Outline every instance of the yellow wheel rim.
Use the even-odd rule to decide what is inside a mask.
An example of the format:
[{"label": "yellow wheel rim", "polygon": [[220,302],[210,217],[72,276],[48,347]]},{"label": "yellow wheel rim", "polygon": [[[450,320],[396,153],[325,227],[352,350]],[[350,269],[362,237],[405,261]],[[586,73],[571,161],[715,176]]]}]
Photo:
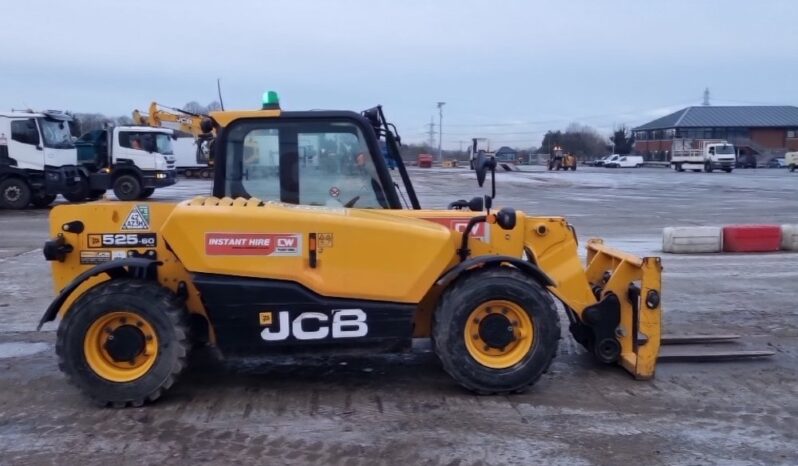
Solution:
[{"label": "yellow wheel rim", "polygon": [[84,355],[89,366],[99,377],[114,382],[128,382],[138,379],[147,373],[153,365],[158,355],[158,337],[152,325],[145,319],[135,313],[127,311],[116,311],[101,316],[91,324],[84,338]]},{"label": "yellow wheel rim", "polygon": [[534,325],[532,320],[522,307],[513,302],[505,300],[492,300],[481,304],[471,312],[465,325],[464,336],[467,350],[472,358],[482,365],[494,369],[505,369],[513,366],[521,362],[531,349],[534,338]]}]

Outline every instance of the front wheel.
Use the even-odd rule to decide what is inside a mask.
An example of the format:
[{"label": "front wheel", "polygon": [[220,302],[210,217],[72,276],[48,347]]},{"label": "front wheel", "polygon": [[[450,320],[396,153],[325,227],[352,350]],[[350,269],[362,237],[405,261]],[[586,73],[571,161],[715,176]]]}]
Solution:
[{"label": "front wheel", "polygon": [[187,314],[181,302],[173,293],[154,282],[129,279],[114,279],[96,286],[84,294],[71,306],[57,331],[56,352],[59,359],[59,367],[76,386],[92,399],[104,406],[110,405],[114,407],[139,406],[146,402],[155,400],[171,387],[185,367],[189,343],[187,336]]},{"label": "front wheel", "polygon": [[790,172],[794,172],[796,169],[796,165],[794,164],[790,164],[788,168]]},{"label": "front wheel", "polygon": [[30,186],[24,179],[12,177],[4,180],[0,183],[0,207],[7,209],[13,209],[17,210],[26,208],[31,201],[32,195],[32,191]]},{"label": "front wheel", "polygon": [[149,198],[155,192],[155,188],[143,188],[141,192],[139,199],[142,200]]},{"label": "front wheel", "polygon": [[43,193],[35,193],[31,199],[31,204],[36,208],[44,208],[48,206],[56,199],[56,195],[50,195]]},{"label": "front wheel", "polygon": [[133,201],[139,199],[142,191],[140,182],[139,182],[138,178],[132,175],[121,175],[114,181],[113,190],[115,195],[119,200],[126,201]]},{"label": "front wheel", "polygon": [[543,286],[516,269],[497,267],[477,271],[459,279],[444,292],[434,316],[432,333],[435,351],[447,373],[464,387],[479,394],[503,394],[523,391],[536,382],[548,368],[557,352],[560,336],[559,321],[553,299]]},{"label": "front wheel", "polygon": [[734,170],[731,168],[724,168],[723,171],[727,173],[730,173]]},{"label": "front wheel", "polygon": [[79,180],[72,185],[68,187],[68,191],[60,193],[69,201],[76,203],[85,201],[89,195],[90,191],[88,181],[86,178],[81,175]]}]

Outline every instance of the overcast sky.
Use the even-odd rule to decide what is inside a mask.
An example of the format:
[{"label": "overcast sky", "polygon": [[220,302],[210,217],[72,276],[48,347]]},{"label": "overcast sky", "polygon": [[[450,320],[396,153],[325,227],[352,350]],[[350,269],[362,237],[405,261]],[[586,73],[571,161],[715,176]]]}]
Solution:
[{"label": "overcast sky", "polygon": [[407,141],[422,141],[431,116],[437,121],[436,101],[444,101],[444,147],[453,148],[472,137],[487,136],[495,143],[523,147],[538,145],[545,130],[563,128],[572,122],[591,125],[605,133],[616,124],[636,125],[679,108],[699,104],[708,85],[715,105],[766,104],[798,104],[798,6],[795,1],[739,0],[705,1],[671,0],[499,1],[439,0],[302,1],[188,1],[140,0],[136,1],[28,0],[6,5],[0,17],[0,108],[48,108],[122,115],[147,106],[151,100],[178,107],[193,99],[205,104],[216,99],[216,78],[221,77],[226,108],[257,108],[263,90],[278,90],[283,109],[363,109],[381,103]]}]

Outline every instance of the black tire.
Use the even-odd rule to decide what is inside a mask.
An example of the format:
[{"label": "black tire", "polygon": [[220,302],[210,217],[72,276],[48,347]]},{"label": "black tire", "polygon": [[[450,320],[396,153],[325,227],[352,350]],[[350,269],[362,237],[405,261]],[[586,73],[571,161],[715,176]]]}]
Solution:
[{"label": "black tire", "polygon": [[789,168],[789,172],[794,172],[796,170],[796,166],[795,164],[791,164],[790,166],[789,164],[788,170]]},{"label": "black tire", "polygon": [[[479,394],[501,394],[522,392],[535,383],[548,368],[556,354],[561,335],[559,321],[553,299],[543,286],[516,269],[504,267],[492,268],[479,270],[459,279],[444,292],[433,317],[432,333],[434,349],[447,373],[465,388]],[[465,337],[466,324],[472,311],[478,306],[492,300],[504,300],[513,302],[524,310],[533,322],[534,334],[532,345],[522,360],[508,368],[496,369],[485,366],[472,357],[466,346]]]},{"label": "black tire", "polygon": [[106,190],[90,190],[89,192],[88,199],[93,200],[97,200],[99,199],[105,194]]},{"label": "black tire", "polygon": [[210,179],[211,177],[211,173],[210,169],[201,169],[199,173],[199,177],[203,179]]},{"label": "black tire", "polygon": [[193,178],[195,174],[193,170],[191,169],[186,169],[185,171],[184,169],[183,175],[187,178]]},{"label": "black tire", "polygon": [[723,171],[727,173],[730,173],[734,170],[731,168],[724,168]]},{"label": "black tire", "polygon": [[140,201],[148,198],[155,192],[155,188],[146,188],[142,189],[141,194],[139,197]]},{"label": "black tire", "polygon": [[69,187],[69,190],[61,193],[67,201],[76,203],[85,201],[89,197],[90,191],[87,179],[81,175],[80,177],[80,181],[75,182],[74,184]]},{"label": "black tire", "polygon": [[577,167],[575,163],[571,168],[571,171],[576,171],[577,169]]},{"label": "black tire", "polygon": [[[86,292],[73,304],[60,324],[57,332],[56,351],[61,371],[65,373],[69,381],[99,405],[116,407],[137,406],[157,399],[173,385],[185,367],[189,348],[187,313],[182,302],[173,293],[154,282],[131,279],[114,279],[100,284]],[[123,382],[109,380],[96,373],[89,364],[84,349],[84,340],[92,324],[107,314],[124,309],[139,316],[150,324],[156,333],[158,344],[158,352],[153,364],[144,374],[134,380]]]},{"label": "black tire", "polygon": [[133,175],[126,174],[120,176],[114,181],[113,188],[114,194],[119,200],[126,201],[133,201],[139,199],[142,190],[141,185],[137,177]]},{"label": "black tire", "polygon": [[33,195],[31,199],[31,205],[36,208],[43,208],[47,207],[56,199],[57,195],[49,195],[41,192]]},{"label": "black tire", "polygon": [[710,162],[706,162],[704,166],[704,171],[707,173],[711,173],[713,172],[713,168]]},{"label": "black tire", "polygon": [[681,163],[677,163],[679,164],[674,164],[674,167],[677,172],[684,172],[685,170],[682,165]]},{"label": "black tire", "polygon": [[6,209],[12,209],[17,210],[27,208],[31,201],[32,197],[32,191],[29,184],[23,178],[11,177],[0,182],[0,207]]}]

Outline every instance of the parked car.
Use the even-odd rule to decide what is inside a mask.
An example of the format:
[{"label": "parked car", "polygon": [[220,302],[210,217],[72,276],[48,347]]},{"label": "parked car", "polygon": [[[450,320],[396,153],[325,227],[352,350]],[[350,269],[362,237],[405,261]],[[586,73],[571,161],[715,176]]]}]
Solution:
[{"label": "parked car", "polygon": [[587,162],[588,165],[590,165],[598,167],[604,166],[605,162],[613,156],[615,154],[611,154],[604,157],[602,157],[591,162]]},{"label": "parked car", "polygon": [[785,158],[781,157],[783,158],[775,158],[770,160],[767,165],[768,168],[786,168],[787,166],[785,159]]},{"label": "parked car", "polygon": [[620,156],[622,155],[615,154],[605,161],[603,166],[606,168],[637,168],[642,167],[643,161],[643,156],[627,155]]},{"label": "parked car", "polygon": [[751,154],[741,154],[737,157],[736,164],[736,168],[756,168],[757,164],[756,157]]}]

